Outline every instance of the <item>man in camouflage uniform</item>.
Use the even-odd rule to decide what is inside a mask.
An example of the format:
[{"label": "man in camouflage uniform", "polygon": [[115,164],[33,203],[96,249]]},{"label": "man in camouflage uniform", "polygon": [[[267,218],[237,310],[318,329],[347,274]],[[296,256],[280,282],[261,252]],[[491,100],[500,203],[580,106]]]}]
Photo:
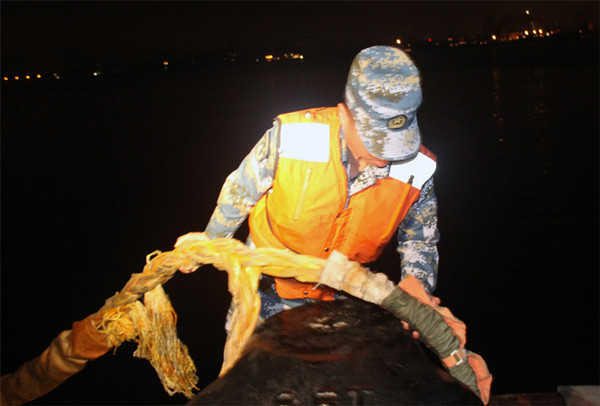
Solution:
[{"label": "man in camouflage uniform", "polygon": [[[423,149],[415,112],[422,101],[419,72],[411,60],[402,50],[385,46],[375,46],[361,51],[353,61],[346,86],[345,102],[338,105],[340,123],[339,140],[340,161],[346,172],[348,200],[378,184],[378,180],[389,179],[397,164],[410,163]],[[271,193],[277,172],[279,161],[286,155],[282,150],[282,125],[280,120],[275,120],[273,127],[266,132],[236,170],[228,176],[221,191],[216,208],[204,233],[190,233],[180,237],[175,245],[193,238],[230,238],[265,194]],[[397,229],[398,252],[401,258],[401,273],[403,279],[409,273],[417,278],[429,294],[435,290],[437,279],[438,255],[437,202],[433,187],[433,174],[435,162],[433,157],[433,166],[417,187],[418,191]],[[279,296],[274,286],[268,286],[260,292],[262,301],[261,318],[265,319],[287,308],[297,306],[314,299],[304,298],[286,299]],[[412,176],[408,182],[409,187],[413,187]],[[249,246],[254,246],[251,236],[248,241]],[[182,269],[184,273],[194,269]],[[432,297],[434,304],[437,299]]]}]

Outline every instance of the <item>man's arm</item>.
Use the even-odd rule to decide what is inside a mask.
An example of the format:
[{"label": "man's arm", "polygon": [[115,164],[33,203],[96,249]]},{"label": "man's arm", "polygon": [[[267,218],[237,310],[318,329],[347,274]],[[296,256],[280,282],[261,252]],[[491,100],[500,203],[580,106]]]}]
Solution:
[{"label": "man's arm", "polygon": [[433,177],[423,185],[419,200],[415,202],[400,225],[398,233],[398,246],[397,251],[401,257],[401,277],[411,274],[419,280],[429,294],[433,292],[437,283],[437,274],[439,257],[437,247],[439,240],[439,231],[437,227],[437,199],[434,192],[433,183]]},{"label": "man's arm", "polygon": [[265,133],[249,154],[244,159],[238,168],[228,176],[221,190],[216,207],[206,228],[205,233],[210,239],[222,237],[231,238],[246,218],[251,209],[272,185],[277,158],[278,138],[277,124]]}]

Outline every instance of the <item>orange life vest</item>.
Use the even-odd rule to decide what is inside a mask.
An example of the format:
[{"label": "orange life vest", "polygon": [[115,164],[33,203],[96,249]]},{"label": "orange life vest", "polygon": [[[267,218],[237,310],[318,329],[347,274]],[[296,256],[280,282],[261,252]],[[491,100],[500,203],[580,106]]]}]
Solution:
[{"label": "orange life vest", "polygon": [[[341,163],[340,126],[337,107],[307,110],[279,115],[280,140],[279,159],[272,187],[250,211],[249,226],[252,239],[257,247],[273,247],[292,250],[299,253],[325,258],[335,249],[357,262],[368,263],[377,259],[414,202],[418,200],[421,187],[435,172],[435,155],[424,147],[416,157],[407,162],[392,163],[389,177],[377,180],[374,184],[348,198],[346,167]],[[290,299],[309,298],[324,300],[334,300],[334,291],[328,288],[314,288],[314,284],[301,283],[292,278],[277,278],[275,284],[276,290],[281,297]]]}]

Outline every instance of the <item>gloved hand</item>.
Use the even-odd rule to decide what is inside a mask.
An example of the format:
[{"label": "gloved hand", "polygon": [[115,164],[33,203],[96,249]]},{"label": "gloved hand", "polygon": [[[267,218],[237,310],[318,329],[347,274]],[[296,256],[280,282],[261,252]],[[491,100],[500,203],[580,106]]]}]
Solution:
[{"label": "gloved hand", "polygon": [[[429,296],[429,302],[430,306],[435,308],[436,307],[440,306],[441,302],[441,299],[437,297],[431,295],[427,295]],[[402,325],[405,330],[411,330],[410,324],[404,321],[401,321]],[[412,332],[412,336],[414,339],[418,339],[420,335],[418,331],[414,330]]]},{"label": "gloved hand", "polygon": [[[204,232],[191,232],[186,234],[179,237],[176,242],[174,246],[176,248],[183,244],[187,242],[201,241],[205,241],[209,240],[209,239]],[[179,270],[184,273],[190,273],[196,271],[200,266],[195,266],[191,267],[191,266],[182,265]]]}]

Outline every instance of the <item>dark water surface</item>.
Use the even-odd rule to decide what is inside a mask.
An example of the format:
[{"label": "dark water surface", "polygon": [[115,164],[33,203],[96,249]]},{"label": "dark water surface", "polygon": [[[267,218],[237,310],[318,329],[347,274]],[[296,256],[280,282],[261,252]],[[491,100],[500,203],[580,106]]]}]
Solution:
[{"label": "dark water surface", "polygon": [[[96,310],[136,272],[141,272],[147,254],[157,249],[168,251],[180,234],[205,228],[222,184],[279,113],[311,107],[335,105],[340,99],[351,58],[341,57],[326,64],[313,63],[245,69],[237,67],[66,84],[44,89],[2,89],[2,235],[1,370],[4,375],[40,353],[60,331]],[[598,43],[583,46],[580,42],[547,48],[523,47],[514,50],[468,49],[413,54],[423,74],[424,102],[418,116],[426,145],[438,155],[436,181],[442,238],[438,295],[468,326],[468,348],[483,355],[495,377],[493,393],[548,392],[560,385],[599,384],[598,318]],[[177,274],[165,287],[179,315],[178,332],[197,364],[201,388],[218,375],[225,336],[223,325],[229,301],[225,274],[208,267],[190,275]],[[134,346],[127,344],[95,361],[37,404],[185,404],[184,396],[168,397],[149,363],[132,357]],[[376,266],[398,280],[397,256],[391,246]]]}]

